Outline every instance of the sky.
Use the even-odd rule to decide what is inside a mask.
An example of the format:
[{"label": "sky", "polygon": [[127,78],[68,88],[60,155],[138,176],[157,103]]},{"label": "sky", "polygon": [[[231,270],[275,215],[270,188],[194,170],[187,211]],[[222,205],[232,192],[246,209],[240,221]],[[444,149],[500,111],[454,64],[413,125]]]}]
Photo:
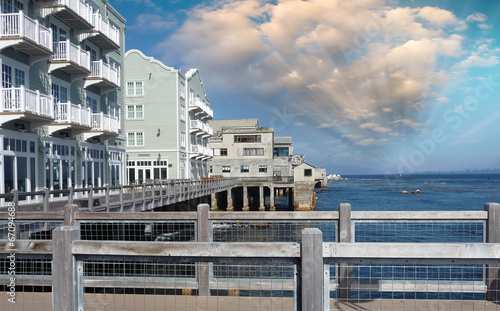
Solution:
[{"label": "sky", "polygon": [[484,0],[424,0],[420,1],[346,0],[207,0],[201,1],[161,0],[108,0],[126,19],[126,50],[137,49],[183,72],[195,67],[200,71],[215,119],[258,118],[260,127],[274,127],[276,136],[293,136],[294,154],[305,154],[307,162],[317,167],[325,167],[328,174],[403,174],[427,171],[456,171],[466,169],[500,168],[500,2]]}]

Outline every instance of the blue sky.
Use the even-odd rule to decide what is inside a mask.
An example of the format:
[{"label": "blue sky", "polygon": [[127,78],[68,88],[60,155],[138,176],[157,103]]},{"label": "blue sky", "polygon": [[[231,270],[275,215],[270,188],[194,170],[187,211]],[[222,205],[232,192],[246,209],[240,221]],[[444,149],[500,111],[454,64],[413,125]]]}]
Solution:
[{"label": "blue sky", "polygon": [[328,173],[352,174],[375,173],[382,174],[493,168],[500,168],[500,25],[500,2],[483,0],[427,1],[338,0],[273,0],[209,1],[109,0],[111,4],[127,19],[126,49],[136,49],[184,72],[191,68],[199,68],[216,119],[241,118],[258,118],[262,127],[274,127],[276,136],[293,136],[295,154],[305,154],[310,164],[327,168]]}]

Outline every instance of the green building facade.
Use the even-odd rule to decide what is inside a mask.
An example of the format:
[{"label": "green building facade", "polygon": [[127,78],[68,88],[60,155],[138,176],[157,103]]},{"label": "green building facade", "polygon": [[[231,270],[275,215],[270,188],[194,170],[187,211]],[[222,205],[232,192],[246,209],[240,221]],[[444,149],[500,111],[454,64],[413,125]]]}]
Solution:
[{"label": "green building facade", "polygon": [[212,132],[207,122],[214,117],[198,70],[189,70],[186,74],[136,50],[129,50],[125,56],[126,95],[125,104],[125,110],[127,177],[129,183],[140,183],[152,180],[165,179],[199,179],[208,176],[209,161],[211,157],[211,153],[208,140]]}]

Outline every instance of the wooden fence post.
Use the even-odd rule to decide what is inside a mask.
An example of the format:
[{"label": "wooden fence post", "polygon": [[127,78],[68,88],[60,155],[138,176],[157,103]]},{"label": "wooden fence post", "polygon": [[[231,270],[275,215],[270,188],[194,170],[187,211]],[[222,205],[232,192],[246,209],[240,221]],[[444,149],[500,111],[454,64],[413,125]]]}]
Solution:
[{"label": "wooden fence post", "polygon": [[[484,207],[488,214],[488,218],[486,228],[486,243],[500,243],[500,203],[486,203]],[[486,300],[496,302],[500,301],[500,275],[499,271],[500,267],[499,265],[488,265],[487,268],[486,282],[487,286]]]},{"label": "wooden fence post", "polygon": [[[197,242],[210,242],[210,231],[209,216],[210,204],[199,204],[197,207]],[[210,263],[206,262],[198,263],[198,296],[210,296]]]},{"label": "wooden fence post", "polygon": [[75,216],[76,212],[78,209],[78,205],[74,204],[66,204],[64,207],[64,226],[76,226],[76,221]]},{"label": "wooden fence post", "polygon": [[[350,243],[352,239],[351,234],[351,205],[347,203],[341,203],[339,206],[339,224],[338,233],[339,243]],[[354,271],[352,266],[348,263],[339,263],[339,269],[338,282],[339,286],[338,293],[338,297],[341,299],[347,299],[351,297],[351,282],[352,276]]]},{"label": "wooden fence post", "polygon": [[299,300],[301,308],[297,308],[300,310],[307,311],[323,311],[324,303],[324,275],[323,252],[323,241],[322,232],[316,228],[307,228],[302,230],[301,259],[301,267],[300,288],[301,296]]},{"label": "wooden fence post", "polygon": [[72,226],[57,227],[53,231],[53,267],[58,267],[52,270],[52,288],[53,296],[52,294],[53,311],[65,311],[70,310],[83,311],[83,279],[78,279],[77,263],[75,258],[72,253],[72,242],[76,240],[80,239],[80,228]]}]

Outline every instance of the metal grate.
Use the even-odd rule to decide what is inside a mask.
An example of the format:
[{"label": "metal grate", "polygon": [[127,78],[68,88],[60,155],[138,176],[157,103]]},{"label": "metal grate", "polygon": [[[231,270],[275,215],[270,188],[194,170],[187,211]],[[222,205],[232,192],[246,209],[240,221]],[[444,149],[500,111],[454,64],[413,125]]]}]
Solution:
[{"label": "metal grate", "polygon": [[[58,227],[63,225],[63,221],[33,221],[15,220],[17,239],[44,240],[48,240],[52,239],[52,230]],[[8,239],[8,221],[0,221],[0,240]]]},{"label": "metal grate", "polygon": [[291,221],[283,222],[267,221],[211,221],[213,242],[300,242],[303,228],[319,228],[323,233],[323,238],[325,242],[336,242],[336,222],[308,221]]},{"label": "metal grate", "polygon": [[[52,295],[51,291],[52,277],[52,263],[50,258],[26,258],[19,254],[15,254],[12,261],[8,257],[12,254],[3,254],[0,260],[0,271],[3,271],[0,275],[0,310],[37,310],[47,311],[52,310]],[[11,270],[8,268],[12,268],[14,274],[8,274]]]},{"label": "metal grate", "polygon": [[80,221],[81,240],[97,240],[120,241],[156,241],[183,242],[196,241],[196,223],[192,221],[122,221],[111,222],[97,221],[93,222],[85,221]]},{"label": "metal grate", "polygon": [[484,221],[409,221],[354,221],[354,242],[382,242],[386,243],[395,242],[417,242],[448,243],[478,243],[485,242],[484,226]]},{"label": "metal grate", "polygon": [[330,305],[332,310],[452,310],[499,310],[498,301],[485,301],[486,286],[483,280],[484,267],[476,265],[404,265],[376,264],[368,265],[362,264],[348,265],[344,264],[349,271],[347,280],[336,287],[336,291],[330,292],[330,297],[335,298]]},{"label": "metal grate", "polygon": [[[85,310],[100,310],[104,308],[111,310],[245,310],[294,310],[295,266],[291,265],[254,264],[250,265],[242,264],[213,264],[205,263],[210,267],[210,275],[218,277],[209,277],[209,288],[202,289],[198,288],[199,268],[197,263],[187,263],[153,262],[147,257],[142,261],[115,261],[87,260],[83,262],[84,272]],[[200,290],[211,293],[207,296],[200,294]]]}]

